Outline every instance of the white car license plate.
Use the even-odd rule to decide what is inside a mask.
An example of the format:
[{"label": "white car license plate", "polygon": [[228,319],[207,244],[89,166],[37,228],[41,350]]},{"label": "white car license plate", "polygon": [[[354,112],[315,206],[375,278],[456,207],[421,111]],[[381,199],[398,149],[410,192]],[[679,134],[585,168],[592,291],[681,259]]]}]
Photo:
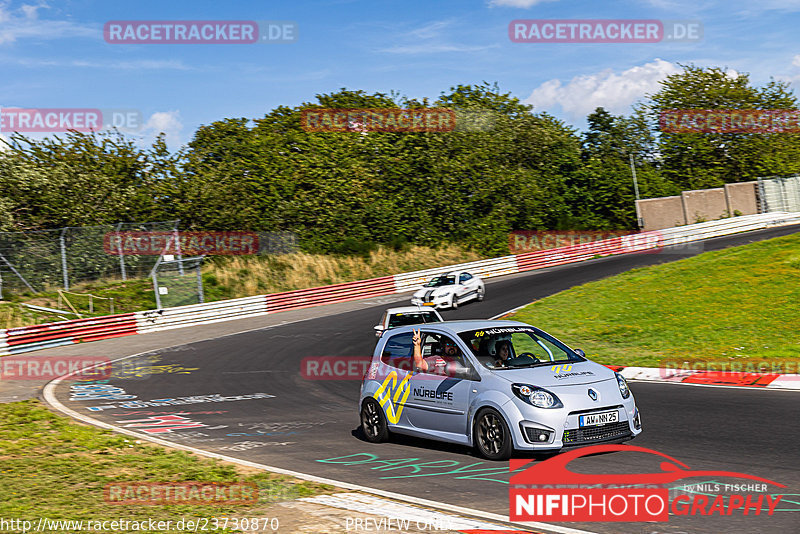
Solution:
[{"label": "white car license plate", "polygon": [[603,412],[579,416],[579,426],[581,427],[602,425],[609,423],[614,423],[619,421],[618,411],[613,411]]}]

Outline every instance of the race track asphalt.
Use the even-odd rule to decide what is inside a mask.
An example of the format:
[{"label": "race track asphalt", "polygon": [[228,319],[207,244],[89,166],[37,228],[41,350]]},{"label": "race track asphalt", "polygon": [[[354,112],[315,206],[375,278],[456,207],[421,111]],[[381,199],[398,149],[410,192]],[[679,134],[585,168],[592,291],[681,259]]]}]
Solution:
[{"label": "race track asphalt", "polygon": [[[396,436],[389,443],[371,444],[360,438],[357,408],[360,380],[306,380],[299,373],[302,358],[322,356],[370,356],[376,341],[372,329],[385,305],[183,345],[134,358],[119,366],[105,385],[118,387],[116,394],[134,395],[138,401],[215,394],[230,396],[264,393],[274,397],[124,409],[124,399],[70,400],[69,382],[57,388],[57,398],[66,406],[101,421],[212,452],[336,480],[504,515],[508,513],[508,463],[484,461],[467,448]],[[785,484],[789,489],[767,491],[786,495],[774,516],[672,517],[668,523],[598,523],[562,524],[589,531],[645,533],[668,532],[800,532],[800,392],[699,387],[642,382],[631,384],[643,417],[644,433],[631,443],[671,455],[694,469],[736,471],[764,477]],[[635,268],[679,259],[700,251],[617,256],[505,277],[487,283],[486,300],[443,312],[445,319],[487,318],[570,287]],[[579,471],[595,473],[660,472],[658,458],[639,453],[615,453],[584,458],[576,463]],[[712,250],[800,231],[800,226],[789,226],[706,241],[701,249]],[[163,422],[151,418],[170,416],[175,428],[163,433]],[[105,406],[100,412],[87,410],[91,406]],[[714,482],[707,479],[691,479],[691,483]]]}]

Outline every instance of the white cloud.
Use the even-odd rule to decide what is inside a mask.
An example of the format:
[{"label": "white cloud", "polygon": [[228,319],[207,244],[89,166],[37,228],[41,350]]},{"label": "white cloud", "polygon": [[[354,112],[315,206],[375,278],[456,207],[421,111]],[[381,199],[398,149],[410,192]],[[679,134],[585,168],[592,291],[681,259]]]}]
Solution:
[{"label": "white cloud", "polygon": [[449,20],[430,22],[419,28],[403,32],[402,36],[398,37],[392,41],[401,42],[406,41],[408,44],[399,44],[387,48],[379,49],[379,52],[394,54],[423,54],[475,52],[497,47],[500,45],[470,45],[450,42],[447,38],[446,30],[453,27],[454,23]]},{"label": "white cloud", "polygon": [[535,5],[547,2],[554,2],[559,0],[491,0],[490,3],[491,6],[503,6],[523,8],[529,8]]},{"label": "white cloud", "polygon": [[22,5],[20,9],[24,14],[26,18],[34,20],[38,18],[37,10],[41,8],[46,6],[42,4],[38,5],[29,5],[25,4],[27,5]]},{"label": "white cloud", "polygon": [[669,75],[682,72],[677,65],[657,58],[653,62],[634,67],[617,74],[610,68],[597,73],[577,76],[563,85],[560,79],[549,80],[533,90],[531,94],[524,102],[533,105],[535,111],[549,111],[558,105],[565,114],[575,121],[582,119],[598,107],[603,107],[613,114],[623,114],[629,112],[630,106],[638,100],[644,98],[647,93],[655,93],[659,88],[659,82]]},{"label": "white cloud", "polygon": [[499,47],[499,45],[476,46],[464,45],[436,44],[427,45],[423,44],[418,45],[396,46],[381,50],[384,52],[398,54],[410,54],[433,53],[458,52],[472,52],[490,49]]},{"label": "white cloud", "polygon": [[69,21],[43,20],[38,18],[38,10],[48,7],[44,4],[36,5],[24,5],[17,9],[11,10],[7,9],[7,4],[0,4],[0,45],[4,44],[13,43],[21,39],[49,40],[70,37],[86,37],[102,39],[102,30],[94,26],[78,24]]},{"label": "white cloud", "polygon": [[46,59],[15,57],[0,57],[0,64],[12,64],[27,67],[36,67],[95,68],[111,70],[198,70],[193,67],[188,66],[179,60],[149,60],[111,61],[92,61],[80,59]]},{"label": "white cloud", "polygon": [[169,146],[174,147],[181,143],[180,135],[183,128],[179,111],[167,111],[165,112],[157,112],[150,116],[144,126],[145,132],[151,133],[154,138],[160,133],[166,133],[166,141]]},{"label": "white cloud", "polygon": [[792,60],[792,65],[796,67],[800,67],[800,54],[796,55],[795,55]]},{"label": "white cloud", "polygon": [[451,25],[452,23],[448,21],[436,21],[438,22],[433,22],[415,30],[412,30],[409,34],[414,37],[421,39],[428,39],[438,37],[441,31]]}]

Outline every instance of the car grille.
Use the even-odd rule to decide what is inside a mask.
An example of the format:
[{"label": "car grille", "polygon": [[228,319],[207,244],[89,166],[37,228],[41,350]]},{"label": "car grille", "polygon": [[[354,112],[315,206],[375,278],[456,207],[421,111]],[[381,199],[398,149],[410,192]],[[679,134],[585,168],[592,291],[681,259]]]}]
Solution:
[{"label": "car grille", "polygon": [[613,439],[631,435],[630,427],[628,421],[620,421],[599,426],[565,430],[562,441],[566,445],[582,444]]}]

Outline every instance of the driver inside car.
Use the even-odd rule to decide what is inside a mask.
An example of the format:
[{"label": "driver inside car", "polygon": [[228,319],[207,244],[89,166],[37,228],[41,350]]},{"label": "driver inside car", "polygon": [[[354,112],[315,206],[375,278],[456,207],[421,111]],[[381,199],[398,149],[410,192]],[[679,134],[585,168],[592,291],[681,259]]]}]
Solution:
[{"label": "driver inside car", "polygon": [[431,356],[423,358],[422,353],[422,335],[420,330],[412,330],[413,334],[412,340],[414,348],[413,354],[414,364],[414,369],[423,372],[438,374],[451,374],[464,367],[460,360],[460,351],[455,342],[448,338],[443,336],[439,342],[433,348]]},{"label": "driver inside car", "polygon": [[528,352],[523,353],[518,356],[515,356],[514,349],[511,340],[507,339],[500,339],[495,342],[494,351],[495,366],[502,367],[527,364],[539,361],[534,355]]}]

